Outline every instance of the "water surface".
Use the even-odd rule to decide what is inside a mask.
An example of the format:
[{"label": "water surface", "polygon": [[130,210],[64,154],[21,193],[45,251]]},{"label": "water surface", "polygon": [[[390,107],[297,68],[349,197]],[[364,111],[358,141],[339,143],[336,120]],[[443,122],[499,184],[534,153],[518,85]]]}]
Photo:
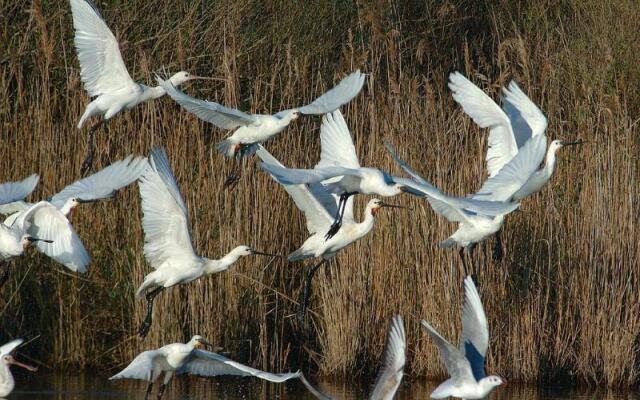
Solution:
[{"label": "water surface", "polygon": [[[60,374],[26,374],[20,373],[16,375],[17,387],[9,398],[14,400],[57,399],[73,400],[96,399],[143,399],[147,384],[140,381],[108,381],[106,375],[85,373],[78,375]],[[279,385],[263,382],[256,379],[225,377],[214,378],[174,377],[163,399],[172,399],[189,400],[193,399],[230,400],[244,400],[248,399],[265,400],[277,399],[286,400],[300,399],[311,400],[315,398],[306,392],[305,388],[297,381]],[[640,395],[636,392],[615,392],[591,389],[534,388],[509,384],[496,390],[490,398],[498,400],[558,400],[573,399],[640,400]],[[328,381],[310,380],[334,398],[347,400],[366,399],[369,388],[367,382],[360,383]],[[437,384],[434,382],[414,381],[403,383],[396,398],[400,400],[427,399]]]}]

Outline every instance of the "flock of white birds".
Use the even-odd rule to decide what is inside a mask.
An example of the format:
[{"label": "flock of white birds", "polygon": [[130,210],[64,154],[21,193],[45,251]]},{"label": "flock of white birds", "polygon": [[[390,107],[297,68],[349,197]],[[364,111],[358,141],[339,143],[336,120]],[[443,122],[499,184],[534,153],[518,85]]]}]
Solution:
[{"label": "flock of white birds", "polygon": [[[489,176],[477,193],[463,197],[450,196],[433,186],[398,156],[389,143],[386,149],[409,178],[394,176],[375,167],[361,167],[351,135],[340,108],[358,95],[366,79],[358,70],[309,104],[270,115],[250,114],[210,101],[194,99],[176,88],[194,79],[207,79],[182,71],[166,79],[157,78],[159,86],[151,87],[132,81],[122,58],[117,41],[91,0],[70,0],[81,79],[91,100],[77,124],[80,129],[91,117],[101,117],[88,131],[87,156],[80,173],[84,176],[91,168],[96,129],[122,111],[167,94],[185,110],[222,129],[236,131],[216,146],[223,155],[237,160],[255,153],[261,160],[260,167],[282,186],[306,218],[309,237],[287,257],[290,262],[316,258],[321,260],[308,268],[298,314],[303,323],[313,277],[318,268],[342,250],[368,234],[373,229],[379,209],[403,207],[374,198],[367,203],[361,223],[354,217],[353,196],[360,194],[391,197],[405,192],[426,199],[436,213],[459,225],[457,230],[439,245],[444,248],[459,247],[462,264],[468,274],[478,269],[466,265],[464,249],[471,255],[476,244],[499,232],[507,215],[519,207],[518,201],[539,191],[551,179],[555,166],[557,149],[582,142],[553,141],[547,150],[546,117],[514,81],[503,91],[502,108],[458,71],[449,76],[449,86],[455,100],[480,128],[489,128],[486,162]],[[21,255],[29,245],[76,273],[86,272],[91,259],[69,219],[75,206],[111,198],[117,191],[137,181],[141,199],[144,254],[153,271],[146,276],[136,293],[147,301],[147,314],[138,332],[144,338],[151,328],[154,298],[165,289],[224,271],[242,257],[252,255],[278,256],[240,245],[218,260],[198,256],[192,242],[188,211],[164,149],[154,148],[148,158],[130,156],[73,183],[49,199],[33,203],[24,201],[39,183],[38,175],[0,185],[0,212],[8,216],[0,226],[0,260],[5,262],[0,286],[8,280],[10,268],[7,261]],[[467,399],[482,399],[504,381],[499,377],[485,375],[484,363],[489,341],[488,324],[478,292],[471,276],[464,279],[465,299],[459,348],[448,343],[426,320],[421,323],[438,348],[450,377],[431,394],[432,398],[457,397]],[[201,348],[211,346],[198,334],[186,343],[173,343],[155,350],[144,351],[112,379],[138,379],[150,382],[144,398],[150,397],[154,382],[165,373],[156,398],[161,398],[173,374],[253,376],[277,383],[297,377],[319,399],[332,399],[310,384],[300,372],[276,374],[260,371]],[[300,116],[324,114],[320,131],[321,151],[319,160],[313,169],[288,169],[262,146]],[[402,316],[393,317],[382,363],[370,399],[393,399],[402,379],[405,362],[406,338]],[[0,347],[0,398],[8,395],[15,388],[9,365],[35,370],[11,356],[23,342],[20,338]],[[236,184],[240,176],[238,168],[227,180],[228,185]]]}]

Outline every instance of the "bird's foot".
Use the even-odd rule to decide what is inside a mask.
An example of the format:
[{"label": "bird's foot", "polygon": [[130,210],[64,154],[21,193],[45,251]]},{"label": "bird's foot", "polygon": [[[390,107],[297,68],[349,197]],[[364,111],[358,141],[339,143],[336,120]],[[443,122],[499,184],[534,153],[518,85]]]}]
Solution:
[{"label": "bird's foot", "polygon": [[240,179],[240,174],[236,172],[231,172],[233,173],[229,174],[224,183],[223,187],[228,190],[233,190],[239,181]]},{"label": "bird's foot", "polygon": [[330,239],[339,231],[341,227],[341,223],[336,221],[331,226],[329,230],[325,236],[325,241]]},{"label": "bird's foot", "polygon": [[90,170],[92,166],[93,162],[93,151],[89,151],[91,152],[88,152],[86,157],[81,167],[80,174],[84,178]]},{"label": "bird's foot", "polygon": [[141,325],[139,329],[139,334],[140,338],[144,339],[148,334],[150,330],[151,324],[151,320],[147,319],[145,319]]}]

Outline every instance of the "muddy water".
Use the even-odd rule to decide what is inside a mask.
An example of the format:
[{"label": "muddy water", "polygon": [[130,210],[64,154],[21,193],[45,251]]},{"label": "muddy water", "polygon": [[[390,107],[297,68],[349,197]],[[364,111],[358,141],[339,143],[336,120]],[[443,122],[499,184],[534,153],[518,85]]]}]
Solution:
[{"label": "muddy water", "polygon": [[[146,386],[146,382],[128,381],[109,382],[106,376],[87,373],[80,375],[38,373],[34,375],[20,373],[16,375],[17,387],[9,398],[14,400],[55,399],[73,400],[88,399],[143,399]],[[270,384],[247,378],[199,378],[180,377],[174,378],[163,399],[174,399],[187,400],[191,399],[232,400],[249,399],[264,400],[279,399],[283,400],[304,399],[314,399],[299,382],[292,382],[281,385]],[[611,392],[604,390],[586,389],[534,388],[510,384],[497,390],[490,398],[498,400],[554,400],[575,399],[640,400],[640,394],[636,392]],[[319,381],[311,379],[328,394],[336,398],[345,400],[366,399],[368,391],[367,383],[363,383]],[[396,399],[400,400],[429,399],[429,393],[437,386],[434,382],[413,381],[402,385]]]}]

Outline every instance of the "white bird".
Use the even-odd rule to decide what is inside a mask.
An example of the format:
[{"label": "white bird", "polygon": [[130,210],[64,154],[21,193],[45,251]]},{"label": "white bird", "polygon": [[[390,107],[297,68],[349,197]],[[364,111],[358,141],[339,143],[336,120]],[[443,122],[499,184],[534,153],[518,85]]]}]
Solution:
[{"label": "white bird", "polygon": [[18,182],[9,182],[0,184],[0,211],[4,205],[23,200],[30,194],[33,192],[39,181],[39,175],[33,174],[28,177]]},{"label": "white bird", "polygon": [[489,335],[487,319],[477,290],[471,277],[467,277],[464,281],[465,289],[465,302],[462,315],[462,333],[460,340],[459,349],[447,342],[427,321],[422,320],[423,327],[430,335],[438,348],[450,378],[438,386],[431,394],[430,398],[437,399],[452,397],[467,399],[483,399],[488,396],[493,389],[505,382],[498,376],[486,376],[484,365],[489,342]]},{"label": "white bird", "polygon": [[[453,202],[445,197],[437,198],[433,196],[433,187],[407,164],[398,157],[390,146],[387,147],[395,160],[416,181],[413,185],[414,190],[420,190],[424,187],[432,190],[427,198],[435,212],[443,216],[452,222],[459,222],[459,229],[447,239],[440,243],[440,247],[445,248],[456,246],[461,247],[459,254],[466,272],[468,272],[464,256],[464,249],[468,247],[471,257],[476,244],[484,240],[499,231],[504,221],[505,215],[517,209],[520,204],[511,202],[514,193],[520,189],[537,169],[544,156],[546,145],[546,136],[538,135],[527,142],[514,157],[500,170],[498,174],[488,179],[477,193],[467,200],[473,202],[480,200],[485,200],[476,207],[465,206],[463,199]],[[407,185],[412,184],[399,178],[397,179]]]},{"label": "white bird", "polygon": [[146,337],[152,322],[153,303],[156,296],[165,289],[180,284],[185,284],[205,276],[225,271],[241,257],[251,255],[277,256],[278,255],[260,252],[244,245],[235,248],[225,256],[218,260],[209,259],[196,254],[193,246],[187,208],[168,160],[165,150],[161,148],[154,148],[149,158],[149,167],[139,180],[141,207],[143,212],[142,225],[145,234],[144,253],[148,262],[155,271],[146,275],[136,294],[145,297],[147,302],[147,315],[139,330],[140,337]]},{"label": "white bird", "polygon": [[155,350],[145,351],[140,354],[121,372],[113,376],[108,380],[123,379],[137,379],[149,382],[145,396],[147,400],[152,390],[153,384],[164,371],[164,378],[159,390],[157,398],[160,399],[173,375],[188,374],[210,377],[223,375],[244,376],[252,376],[272,382],[280,383],[300,376],[300,372],[279,374],[266,372],[252,368],[229,359],[216,353],[199,349],[199,348],[212,346],[199,335],[194,335],[188,343],[172,343]]},{"label": "white bird", "polygon": [[[356,194],[368,194],[389,197],[394,196],[406,191],[412,192],[412,188],[396,182],[394,177],[383,171],[376,168],[361,167],[355,149],[350,132],[339,109],[332,113],[326,114],[323,118],[321,129],[321,158],[318,164],[312,169],[297,169],[287,168],[267,163],[262,163],[261,167],[272,175],[280,184],[287,185],[312,184],[322,182],[324,186],[329,192],[340,196],[334,223],[330,227],[326,235],[326,239],[330,239],[340,229],[347,199]],[[420,195],[421,193],[413,192],[413,194]]]},{"label": "white bird", "polygon": [[[493,178],[512,159],[531,138],[540,135],[544,136],[547,126],[547,120],[543,113],[529,98],[513,80],[507,88],[503,88],[503,110],[494,101],[479,88],[457,71],[449,75],[449,87],[453,93],[453,97],[462,107],[466,114],[470,116],[479,127],[490,129],[486,159],[489,176]],[[518,201],[539,191],[550,179],[554,171],[556,162],[556,152],[563,147],[573,145],[582,144],[582,141],[573,141],[553,140],[546,154],[544,166],[538,169],[518,191],[513,194],[512,199]]]},{"label": "white bird", "polygon": [[[257,145],[263,143],[282,131],[294,120],[301,115],[319,115],[334,111],[343,105],[349,102],[361,91],[366,76],[357,70],[345,78],[336,86],[305,106],[281,111],[273,115],[250,114],[213,102],[201,100],[191,97],[176,89],[173,83],[158,79],[160,86],[164,88],[171,98],[186,110],[204,121],[211,123],[222,129],[236,129],[231,136],[217,144],[217,148],[223,155],[239,159],[244,156],[253,154],[257,149]],[[226,184],[232,184],[239,178],[235,172],[228,180]]]},{"label": "white bird", "polygon": [[[77,52],[81,70],[81,78],[88,95],[93,99],[87,106],[76,127],[81,128],[87,119],[93,116],[101,116],[102,120],[90,128],[88,135],[88,148],[87,157],[82,167],[83,174],[90,169],[92,163],[94,150],[93,137],[95,130],[101,125],[123,110],[129,110],[143,102],[164,96],[166,92],[160,87],[150,87],[133,81],[123,61],[118,42],[101,15],[96,5],[90,0],[70,0],[72,14],[75,33],[74,41]],[[190,80],[203,78],[181,71],[172,76],[170,80],[173,85],[178,86]]]},{"label": "white bird", "polygon": [[[406,360],[406,336],[402,317],[399,314],[392,319],[392,323],[388,335],[381,367],[379,371],[371,394],[368,400],[392,400],[395,395],[403,377],[403,373]],[[307,381],[302,373],[300,379],[310,392],[319,399],[324,400],[334,400],[334,399],[317,389]]]},{"label": "white bird", "polygon": [[[353,215],[353,198],[348,198],[344,206],[344,215],[342,227],[331,239],[325,239],[325,234],[333,222],[338,208],[337,197],[329,192],[325,187],[318,183],[309,185],[282,185],[292,198],[296,205],[304,214],[307,221],[307,229],[310,235],[300,248],[290,254],[287,259],[291,262],[314,258],[323,258],[320,262],[308,270],[300,304],[299,318],[303,319],[306,308],[313,276],[321,265],[332,258],[342,249],[354,243],[369,233],[374,227],[376,211],[384,207],[401,208],[405,207],[385,203],[378,199],[371,199],[365,209],[363,222],[355,222]],[[282,167],[284,166],[264,148],[260,146],[256,153],[264,163]]]},{"label": "white bird", "polygon": [[23,343],[23,339],[16,339],[0,347],[0,358],[1,362],[0,369],[0,398],[7,397],[13,390],[15,386],[15,382],[10,370],[10,365],[15,365],[33,372],[37,372],[37,368],[19,362],[14,358],[12,354],[15,350],[18,347]]}]

